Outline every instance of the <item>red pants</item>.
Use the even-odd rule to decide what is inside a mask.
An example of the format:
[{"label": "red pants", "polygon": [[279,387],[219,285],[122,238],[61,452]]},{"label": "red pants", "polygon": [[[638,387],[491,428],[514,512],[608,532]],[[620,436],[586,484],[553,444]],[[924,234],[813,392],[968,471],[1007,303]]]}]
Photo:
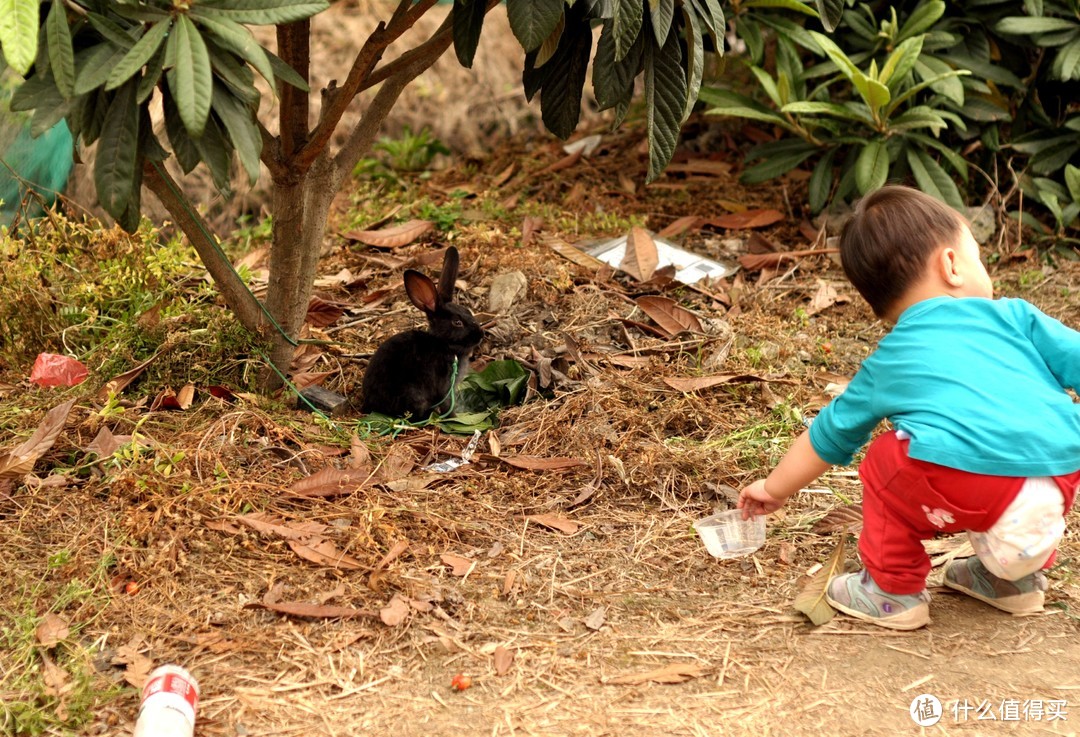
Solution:
[{"label": "red pants", "polygon": [[[975,474],[909,458],[907,454],[908,441],[898,439],[895,432],[888,432],[877,438],[870,446],[859,471],[864,486],[863,507],[864,522],[859,544],[863,564],[880,588],[892,594],[914,594],[923,590],[932,564],[921,542],[938,534],[966,531],[984,532],[992,527],[1020,491],[1026,479]],[[1080,483],[1080,470],[1054,479],[1063,493],[1066,513],[1070,508]],[[1050,567],[1054,557],[1053,553],[1043,567]]]}]

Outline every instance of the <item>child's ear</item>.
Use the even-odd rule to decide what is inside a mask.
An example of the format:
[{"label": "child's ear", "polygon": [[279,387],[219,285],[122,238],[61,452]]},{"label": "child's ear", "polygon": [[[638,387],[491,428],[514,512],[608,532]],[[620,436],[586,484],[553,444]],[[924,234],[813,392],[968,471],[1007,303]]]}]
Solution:
[{"label": "child's ear", "polygon": [[938,271],[941,277],[949,286],[955,287],[959,287],[963,285],[964,279],[958,267],[958,263],[959,255],[956,249],[949,247],[944,247],[938,253],[936,258]]}]

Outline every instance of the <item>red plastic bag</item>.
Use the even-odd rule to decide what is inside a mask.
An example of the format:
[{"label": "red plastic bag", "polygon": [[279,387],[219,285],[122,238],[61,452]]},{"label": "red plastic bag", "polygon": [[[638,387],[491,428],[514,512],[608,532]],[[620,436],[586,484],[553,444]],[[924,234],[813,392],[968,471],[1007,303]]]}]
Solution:
[{"label": "red plastic bag", "polygon": [[44,353],[37,355],[30,377],[30,381],[41,386],[74,386],[85,380],[88,375],[88,371],[84,364],[77,360],[63,355]]}]

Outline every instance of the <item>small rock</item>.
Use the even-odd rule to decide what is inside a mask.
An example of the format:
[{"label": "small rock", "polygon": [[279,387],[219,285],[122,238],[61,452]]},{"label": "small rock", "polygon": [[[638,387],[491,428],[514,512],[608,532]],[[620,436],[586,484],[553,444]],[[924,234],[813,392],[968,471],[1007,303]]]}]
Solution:
[{"label": "small rock", "polygon": [[985,244],[990,240],[996,231],[997,225],[994,210],[988,205],[984,205],[980,207],[971,207],[967,208],[967,216],[970,223],[971,232],[975,240],[980,244]]}]

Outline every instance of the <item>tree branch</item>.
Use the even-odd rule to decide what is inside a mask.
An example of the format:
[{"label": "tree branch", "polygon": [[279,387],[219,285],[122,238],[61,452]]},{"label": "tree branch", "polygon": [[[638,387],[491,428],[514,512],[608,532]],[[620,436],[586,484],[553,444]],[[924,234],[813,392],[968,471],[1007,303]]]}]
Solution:
[{"label": "tree branch", "polygon": [[280,158],[280,141],[274,136],[269,131],[257,118],[256,123],[258,127],[262,141],[262,149],[260,155],[260,160],[267,166],[272,178],[276,179],[282,177],[285,171]]},{"label": "tree branch", "polygon": [[[359,91],[364,91],[400,73],[404,68],[408,68],[418,62],[423,62],[430,54],[430,46],[438,46],[439,50],[434,59],[427,61],[421,72],[431,65],[449,46],[452,39],[452,31],[453,17],[452,12],[427,42],[409,51],[370,74],[361,86]],[[499,4],[499,0],[487,0],[486,13]],[[419,72],[411,76],[415,78]]]},{"label": "tree branch", "polygon": [[[279,110],[280,154],[286,161],[306,142],[308,135],[309,93],[295,88],[282,82],[279,86],[280,105]],[[284,62],[288,64],[306,81],[310,79],[310,19],[277,26],[278,54]]]},{"label": "tree branch", "polygon": [[250,331],[258,333],[266,323],[262,305],[246,287],[221,251],[205,223],[195,212],[176,183],[162,165],[147,161],[143,169],[143,181],[146,187],[156,195],[193,246],[229,307],[236,315],[242,325]]},{"label": "tree branch", "polygon": [[368,87],[366,82],[372,71],[381,59],[386,48],[414,26],[417,22],[438,0],[423,0],[412,7],[412,0],[401,0],[388,23],[380,23],[370,35],[357,55],[345,81],[340,88],[327,87],[323,92],[323,105],[318,123],[305,144],[296,152],[292,164],[298,171],[306,171],[327,145],[346,110],[360,91]]},{"label": "tree branch", "polygon": [[294,155],[293,166],[302,171],[306,171],[314,160],[323,150],[330,139],[346,109],[360,89],[362,84],[379,60],[386,47],[398,37],[387,31],[381,22],[368,38],[359,52],[342,87],[338,88],[328,88],[324,90],[324,104],[320,114],[320,120],[306,143]]}]

